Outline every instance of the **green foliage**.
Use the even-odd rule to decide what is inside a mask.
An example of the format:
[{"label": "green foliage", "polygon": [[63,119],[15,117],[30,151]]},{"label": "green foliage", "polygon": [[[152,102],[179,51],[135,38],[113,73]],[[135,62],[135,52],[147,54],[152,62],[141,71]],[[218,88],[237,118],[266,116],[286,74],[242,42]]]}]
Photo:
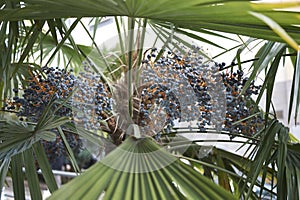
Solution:
[{"label": "green foliage", "polygon": [[105,157],[105,159],[98,163],[53,194],[49,199],[97,199],[100,197],[106,199],[197,199],[235,199],[232,195],[213,183],[208,179],[188,165],[177,159],[160,147],[150,138],[137,139],[133,138],[128,138],[122,145]]},{"label": "green foliage", "polygon": [[[233,50],[238,51],[232,65],[226,67],[232,69],[237,65],[240,69],[244,63],[242,55],[251,46],[262,44],[252,60],[248,85],[261,73],[265,73],[265,79],[260,93],[255,103],[257,107],[265,92],[266,96],[265,114],[257,110],[260,115],[264,114],[267,121],[263,130],[252,136],[243,136],[243,140],[237,142],[248,146],[249,157],[238,155],[215,147],[207,157],[197,158],[197,152],[202,146],[197,141],[176,143],[172,148],[176,149],[190,145],[184,155],[173,155],[163,150],[149,138],[137,139],[130,137],[103,160],[58,190],[53,174],[44,149],[40,142],[42,139],[51,140],[56,136],[51,129],[58,129],[75,169],[77,165],[74,154],[65,138],[62,126],[99,146],[103,146],[107,138],[101,138],[87,130],[82,130],[69,123],[69,117],[57,118],[49,107],[37,123],[18,121],[14,114],[0,111],[0,189],[4,185],[6,175],[11,175],[13,180],[15,199],[24,199],[24,179],[28,181],[31,199],[41,199],[41,195],[36,170],[35,161],[41,170],[48,188],[53,194],[49,199],[96,199],[100,196],[106,199],[230,199],[236,198],[259,199],[266,193],[281,199],[300,199],[299,185],[300,181],[300,146],[291,141],[286,127],[270,115],[275,80],[281,61],[287,58],[292,59],[294,66],[294,74],[289,113],[289,120],[294,110],[297,117],[300,102],[299,79],[299,50],[296,43],[300,41],[300,28],[294,25],[299,23],[298,13],[274,9],[294,6],[292,2],[278,4],[274,3],[267,4],[255,1],[238,1],[234,0],[224,1],[198,0],[183,1],[127,0],[79,0],[49,0],[39,1],[35,0],[17,1],[0,1],[0,108],[13,94],[12,89],[20,86],[26,87],[28,78],[39,71],[43,65],[61,65],[72,68],[78,73],[82,62],[88,54],[93,55],[92,59],[97,65],[96,70],[106,82],[119,80],[125,72],[139,65],[142,61],[146,27],[150,27],[157,35],[157,40],[164,41],[164,46],[175,45],[179,42],[188,46],[187,42],[180,38],[178,33],[225,50],[220,55]],[[113,54],[97,47],[95,40],[96,30],[88,35],[93,47],[77,45],[71,34],[77,26],[82,25],[88,31],[81,19],[83,17],[95,17],[93,22],[96,26],[105,16],[114,16],[118,32],[120,47]],[[253,37],[230,49],[218,43],[201,36],[199,32],[224,39],[231,39],[216,31],[220,31]],[[64,18],[76,17],[70,27],[66,26]],[[136,154],[147,155],[155,152],[154,156],[137,159]],[[129,171],[142,168],[149,170],[142,173],[133,173]],[[132,28],[138,29],[139,37],[135,38],[133,33]],[[253,187],[259,188],[259,193],[254,192]],[[232,142],[230,139],[218,142]],[[131,51],[138,43],[137,50]],[[128,19],[128,25],[124,22]]]},{"label": "green foliage", "polygon": [[[91,0],[83,0],[74,2],[71,0],[67,0],[63,2],[56,0],[37,1],[35,0],[27,0],[23,6],[18,5],[12,8],[8,6],[10,2],[6,3],[1,3],[6,6],[0,12],[1,20],[39,19],[74,17],[87,17],[123,16],[152,19],[164,22],[172,22],[176,27],[180,27],[198,31],[204,28],[208,29],[240,34],[258,38],[274,40],[280,40],[280,38],[261,21],[248,12],[251,11],[256,11],[269,16],[286,30],[294,38],[298,38],[299,29],[291,25],[298,23],[297,13],[274,10],[272,5],[250,1],[227,1],[195,0],[187,2],[183,2],[179,0],[171,1],[159,1],[151,0],[147,1],[137,0],[129,0],[125,1],[119,0],[110,1],[104,0],[99,0],[95,2]],[[292,5],[288,5],[281,4],[282,7]],[[279,7],[277,4],[273,4],[274,7]]]}]

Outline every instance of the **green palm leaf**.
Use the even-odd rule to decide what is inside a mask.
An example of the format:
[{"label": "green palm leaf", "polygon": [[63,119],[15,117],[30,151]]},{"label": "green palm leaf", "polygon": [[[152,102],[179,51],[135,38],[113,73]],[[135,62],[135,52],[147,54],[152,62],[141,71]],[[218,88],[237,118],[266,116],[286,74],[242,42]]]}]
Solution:
[{"label": "green palm leaf", "polygon": [[[269,27],[250,13],[249,11],[262,13],[273,19],[289,33],[291,37],[296,38],[299,42],[299,28],[292,25],[298,23],[298,14],[292,12],[273,10],[270,6],[266,6],[262,3],[259,4],[254,1],[237,1],[233,0],[227,1],[200,0],[180,1],[181,0],[170,1],[166,0],[162,1],[150,0],[146,1],[140,0],[116,0],[112,1],[108,0],[81,0],[75,2],[71,0],[62,1],[56,0],[47,0],[43,1],[31,0],[26,0],[24,6],[13,8],[8,7],[8,2],[0,11],[0,20],[40,19],[47,19],[71,17],[110,16],[127,16],[131,17],[152,19],[164,22],[165,21],[172,22],[176,26],[190,29],[198,31],[204,28],[214,30],[236,33],[264,39],[278,40],[282,41],[279,36],[274,33]],[[277,9],[280,6],[276,5]]]},{"label": "green palm leaf", "polygon": [[300,199],[300,193],[298,187],[299,189],[300,183],[300,169],[299,165],[300,155],[300,146],[299,144],[296,144],[292,145],[287,145],[286,160],[284,164],[286,165],[284,169],[285,169],[285,174],[286,182],[285,180],[286,185],[280,190],[284,191],[285,190],[290,195],[291,199]]},{"label": "green palm leaf", "polygon": [[32,144],[39,140],[39,137],[34,137],[33,126],[22,123],[11,121],[12,122],[8,122],[1,127],[0,134],[0,139],[2,142],[0,148],[0,160],[7,159],[8,159],[17,154],[31,147]]},{"label": "green palm leaf", "polygon": [[233,199],[235,198],[222,188],[216,185],[208,179],[198,172],[194,170],[191,166],[184,163],[177,158],[171,155],[157,145],[152,139],[148,138],[137,139],[130,137],[124,143],[112,152],[105,158],[96,164],[87,171],[64,186],[53,194],[49,199],[97,199],[101,196],[104,199]]}]

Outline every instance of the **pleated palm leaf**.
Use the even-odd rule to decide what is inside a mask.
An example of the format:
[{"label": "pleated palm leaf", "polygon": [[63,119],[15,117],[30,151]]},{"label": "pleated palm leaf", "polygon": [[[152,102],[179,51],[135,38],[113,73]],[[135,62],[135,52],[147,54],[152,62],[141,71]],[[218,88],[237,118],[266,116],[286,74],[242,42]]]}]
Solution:
[{"label": "pleated palm leaf", "polygon": [[99,162],[82,174],[64,186],[58,191],[53,194],[49,199],[133,199],[235,199],[231,194],[215,184],[189,165],[184,163],[180,160],[167,152],[159,146],[150,138],[142,138],[138,139],[130,137],[116,149]]}]

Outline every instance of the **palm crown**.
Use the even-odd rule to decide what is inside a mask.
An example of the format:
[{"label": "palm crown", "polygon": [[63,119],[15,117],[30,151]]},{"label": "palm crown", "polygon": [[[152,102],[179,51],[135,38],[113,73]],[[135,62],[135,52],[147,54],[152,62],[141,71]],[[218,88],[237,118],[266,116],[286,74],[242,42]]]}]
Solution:
[{"label": "palm crown", "polygon": [[[289,108],[289,119],[298,114],[299,98],[299,48],[297,44],[299,39],[298,15],[294,8],[295,2],[268,3],[257,1],[209,1],[197,0],[185,1],[98,0],[64,1],[50,0],[40,1],[28,0],[24,1],[0,1],[0,74],[1,119],[0,124],[0,176],[1,186],[5,184],[5,177],[9,174],[14,182],[14,194],[17,199],[24,199],[24,177],[28,182],[32,199],[42,199],[36,170],[37,166],[42,170],[44,179],[52,195],[50,199],[114,198],[139,199],[205,199],[262,198],[265,194],[280,199],[299,199],[299,144],[289,133],[287,128],[272,115],[272,97],[275,78],[282,59],[290,58],[295,66]],[[76,160],[75,142],[79,136],[95,145],[109,149],[105,158],[62,188],[58,190],[43,144],[54,140],[58,137],[75,170],[80,170]],[[210,74],[198,73],[190,59],[192,54],[173,51],[182,50],[181,45],[193,49],[186,37],[223,49],[223,54],[236,49],[237,54],[232,63],[226,64],[212,62],[215,69]],[[186,117],[191,121],[189,113],[184,113],[184,104],[168,88],[175,88],[181,84],[166,85],[162,76],[170,77],[183,75],[192,91],[197,94],[197,127],[174,127],[173,120]],[[113,49],[100,49],[95,42],[96,29],[91,33],[80,19],[90,17],[95,26],[107,16],[113,16],[118,32],[118,46]],[[211,147],[204,157],[198,154],[208,147],[201,144],[210,140],[206,138],[189,140],[182,136],[186,134],[199,133],[230,135],[231,139],[222,141],[230,143],[232,138],[238,138],[236,142],[249,146],[246,157],[215,147]],[[229,110],[223,110],[224,118],[220,126],[209,116],[223,106],[222,101],[212,97],[215,102],[210,104],[213,92],[207,92],[208,84],[213,88],[217,76],[224,90],[224,102]],[[222,34],[222,32],[251,37],[230,50],[202,35],[203,33],[223,39],[233,39]],[[86,125],[79,111],[88,108],[82,106],[84,87],[91,87],[91,95],[96,95],[95,108]],[[93,46],[77,45],[71,34],[77,26],[83,26]],[[163,48],[146,50],[145,44],[147,28],[156,35],[153,47],[159,39]],[[249,61],[242,60],[242,55],[252,44],[261,44],[254,58]],[[119,119],[137,124],[143,128],[139,130],[134,126],[128,133]],[[113,107],[106,103],[115,97],[122,118],[116,117]],[[57,60],[61,67],[58,74],[42,66],[55,65]],[[263,71],[265,78],[261,86],[255,85],[254,80]],[[244,79],[244,62],[251,62],[248,79]],[[265,92],[267,106],[261,110],[258,105]],[[70,85],[72,72],[76,76],[79,86]],[[41,98],[43,105],[31,100],[33,93]],[[90,73],[81,67],[84,60],[88,62]],[[51,77],[58,80],[56,85],[48,85]],[[209,58],[198,49],[196,54],[205,59]],[[75,18],[68,27],[64,20],[68,18]],[[112,152],[108,144],[119,146]],[[28,89],[22,96],[16,90]],[[166,123],[159,124],[161,114]],[[161,72],[164,66],[169,66],[168,71]],[[71,104],[72,97],[75,101],[78,95],[80,100]],[[49,99],[43,98],[43,94],[50,94]],[[120,89],[120,83],[128,87]],[[88,83],[92,76],[95,82]],[[139,83],[141,76],[145,83]],[[259,188],[259,192],[254,191],[255,186]],[[89,81],[84,80],[88,73]],[[251,98],[253,94],[257,95],[256,99]],[[23,108],[21,113],[16,108]],[[140,132],[148,137],[141,137]]]}]

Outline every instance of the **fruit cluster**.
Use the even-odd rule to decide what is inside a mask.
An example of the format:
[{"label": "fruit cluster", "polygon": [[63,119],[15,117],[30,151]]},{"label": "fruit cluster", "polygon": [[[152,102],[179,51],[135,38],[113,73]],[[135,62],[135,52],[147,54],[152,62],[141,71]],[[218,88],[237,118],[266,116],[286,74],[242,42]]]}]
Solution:
[{"label": "fruit cluster", "polygon": [[[37,122],[45,111],[47,106],[52,105],[51,110],[52,111],[56,110],[55,115],[59,117],[68,116],[73,119],[72,100],[71,96],[78,84],[79,79],[72,74],[72,71],[67,71],[63,69],[43,67],[40,74],[35,74],[31,73],[26,88],[17,88],[13,89],[15,95],[12,100],[3,107],[2,110],[14,111],[21,121],[25,120],[32,122]],[[47,141],[43,140],[42,142],[49,158],[51,162],[55,163],[58,158],[66,156],[66,151],[61,137],[56,129],[52,129],[51,131],[57,134],[55,141]],[[67,132],[66,135],[67,140],[70,146],[73,150],[77,149],[81,146],[82,142],[78,136]],[[87,88],[81,88],[78,90],[83,90]],[[22,92],[22,96],[18,94]],[[64,105],[60,104],[64,103]]]},{"label": "fruit cluster", "polygon": [[[149,49],[147,53],[145,54],[143,76],[144,83],[150,83],[150,87],[144,90],[149,91],[159,83],[161,89],[164,89],[159,93],[172,94],[172,98],[177,100],[173,102],[167,99],[168,104],[162,102],[161,106],[167,114],[165,132],[170,132],[170,130],[174,125],[173,121],[175,120],[184,122],[197,121],[200,129],[204,131],[206,126],[214,126],[214,128],[221,128],[222,117],[222,111],[225,107],[225,100],[224,93],[225,89],[218,71],[217,63],[211,62],[205,62],[203,56],[199,55],[199,49],[195,47],[183,53],[179,51],[174,52],[166,51],[157,59],[157,55],[161,53],[155,48]],[[168,113],[174,113],[173,116]]]},{"label": "fruit cluster", "polygon": [[[54,101],[65,100],[69,96],[73,89],[75,82],[75,78],[70,72],[66,72],[63,70],[52,68],[43,67],[42,70],[43,73],[38,74],[34,74],[30,73],[31,76],[28,80],[27,87],[22,89],[23,93],[21,98],[19,95],[19,88],[13,88],[15,95],[12,102],[8,106],[7,104],[1,109],[17,110],[17,117],[18,115],[22,121],[25,118],[29,121],[37,122],[40,117],[49,103]],[[70,116],[72,112],[68,107],[63,107],[57,111],[56,115],[61,116]],[[57,102],[53,104],[54,110],[60,104]]]},{"label": "fruit cluster", "polygon": [[[159,138],[161,133],[170,133],[176,122],[197,122],[200,131],[205,131],[209,128],[226,131],[236,134],[253,134],[258,131],[264,120],[259,116],[250,117],[255,109],[251,104],[252,97],[259,93],[260,87],[251,82],[248,88],[244,88],[247,81],[242,70],[236,72],[224,73],[225,62],[220,64],[206,59],[201,55],[198,46],[190,49],[181,51],[160,51],[156,48],[152,48],[145,52],[140,75],[141,82],[133,94],[134,108],[132,120],[141,127],[143,133]],[[55,101],[54,108],[58,106],[63,101],[67,101],[67,106],[62,106],[57,112],[57,116],[70,116],[74,123],[88,130],[108,129],[105,131],[115,131],[119,132],[116,137],[120,138],[123,130],[118,130],[116,120],[113,115],[114,106],[112,91],[99,75],[92,72],[89,67],[90,63],[85,63],[84,70],[76,77],[70,72],[64,70],[44,67],[42,74],[32,74],[27,87],[23,89],[23,97],[16,95],[11,103],[3,109],[17,110],[17,115],[31,121],[37,121],[50,101]],[[49,150],[57,152],[57,148],[61,148],[59,137]],[[19,89],[13,89],[17,95]],[[80,139],[74,137],[75,141]]]},{"label": "fruit cluster", "polygon": [[[248,79],[244,77],[243,70],[237,70],[237,72],[227,73],[220,72],[225,67],[225,63],[220,64],[207,60],[205,61],[204,57],[199,54],[200,49],[193,46],[190,50],[182,52],[178,51],[173,52],[169,51],[165,51],[161,54],[156,48],[149,49],[145,54],[143,62],[143,79],[144,83],[141,98],[141,105],[140,112],[144,115],[149,116],[149,111],[153,112],[153,107],[157,107],[158,104],[166,114],[164,128],[165,132],[169,133],[174,124],[174,120],[183,121],[197,121],[200,131],[206,131],[207,127],[230,132],[236,134],[254,134],[262,125],[263,121],[260,116],[255,116],[248,118],[254,113],[254,108],[250,103],[253,96],[259,93],[260,86],[256,86],[253,81],[243,94],[242,91]],[[149,98],[156,98],[156,101],[149,101]],[[141,126],[145,125],[143,120]],[[168,94],[173,94],[169,97],[168,98]]]},{"label": "fruit cluster", "polygon": [[253,80],[250,84],[245,90],[245,92],[242,92],[248,79],[243,77],[244,74],[242,70],[237,70],[237,72],[229,73],[221,73],[224,84],[226,88],[226,103],[227,107],[226,112],[226,116],[223,129],[232,133],[239,134],[246,134],[250,135],[255,133],[261,128],[263,124],[263,120],[260,115],[251,117],[249,118],[257,109],[253,106],[252,101],[252,96],[258,94],[261,86],[256,86]]},{"label": "fruit cluster", "polygon": [[113,108],[113,103],[110,90],[107,84],[103,83],[100,76],[91,71],[87,63],[85,63],[84,67],[84,71],[79,73],[80,74],[76,77],[75,90],[72,101],[73,113],[73,119],[76,124],[77,125],[81,126],[85,129],[90,130],[99,130],[103,127],[103,123],[107,118],[111,117]]},{"label": "fruit cluster", "polygon": [[143,133],[149,135],[155,135],[160,133],[164,127],[165,133],[170,133],[171,129],[174,125],[174,121],[181,118],[181,113],[180,104],[176,96],[172,91],[162,84],[158,83],[154,83],[152,84],[144,85],[139,89],[141,90],[138,94],[139,103],[138,108],[138,113],[134,113],[133,119],[135,123],[141,127]]}]

